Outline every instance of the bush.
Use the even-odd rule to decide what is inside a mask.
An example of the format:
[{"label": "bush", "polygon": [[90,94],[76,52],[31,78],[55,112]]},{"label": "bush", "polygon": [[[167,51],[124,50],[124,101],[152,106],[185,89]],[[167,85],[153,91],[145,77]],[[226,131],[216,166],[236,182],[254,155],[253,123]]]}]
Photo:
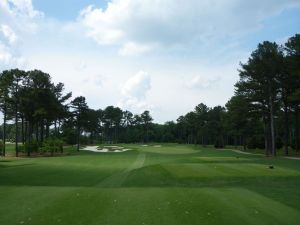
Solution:
[{"label": "bush", "polygon": [[300,149],[299,142],[297,147],[297,142],[296,138],[293,138],[291,141],[291,147],[295,150],[296,150]]},{"label": "bush", "polygon": [[39,148],[39,145],[37,141],[33,140],[31,141],[29,141],[25,142],[25,146],[24,147],[26,152],[30,153],[33,152],[38,152]]},{"label": "bush", "polygon": [[58,139],[51,138],[46,140],[43,143],[43,144],[42,148],[41,148],[44,153],[47,152],[51,152],[52,155],[55,152],[63,152],[63,146],[64,142],[62,140]]},{"label": "bush", "polygon": [[223,137],[218,137],[215,141],[214,147],[217,148],[224,148],[225,147]]},{"label": "bush", "polygon": [[25,146],[23,145],[19,145],[18,148],[19,151],[21,152],[25,152]]},{"label": "bush", "polygon": [[265,148],[265,144],[264,137],[260,135],[255,135],[251,137],[250,137],[247,142],[247,148],[252,149],[263,149]]},{"label": "bush", "polygon": [[88,145],[89,143],[89,138],[85,136],[80,136],[80,144],[83,145]]}]

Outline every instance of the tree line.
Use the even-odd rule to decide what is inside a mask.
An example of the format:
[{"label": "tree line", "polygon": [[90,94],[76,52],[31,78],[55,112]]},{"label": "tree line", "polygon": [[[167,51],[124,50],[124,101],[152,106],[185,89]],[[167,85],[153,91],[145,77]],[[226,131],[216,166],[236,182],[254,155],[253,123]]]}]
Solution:
[{"label": "tree line", "polygon": [[5,155],[6,151],[6,139],[15,143],[15,150],[16,156],[19,156],[19,152],[25,153],[29,156],[33,152],[44,152],[46,149],[53,154],[53,149],[57,147],[57,150],[62,151],[62,141],[66,144],[77,144],[77,151],[80,147],[80,144],[98,143],[139,142],[149,142],[149,126],[153,119],[148,110],[139,115],[135,115],[128,111],[123,111],[119,107],[109,106],[104,109],[95,110],[88,107],[85,97],[82,96],[76,97],[71,101],[72,93],[64,93],[64,83],[53,84],[50,75],[39,70],[27,71],[16,69],[4,70],[0,75],[0,109],[3,114],[3,123],[1,126],[1,135],[2,141],[0,144],[1,155]]},{"label": "tree line", "polygon": [[154,123],[149,111],[138,114],[112,106],[97,110],[89,108],[83,96],[76,97],[71,101],[72,93],[65,93],[63,83],[53,84],[50,75],[39,70],[25,71],[17,69],[5,70],[0,75],[0,108],[3,114],[3,123],[1,127],[2,144],[0,144],[1,155],[5,155],[5,143],[8,138],[15,143],[16,157],[21,150],[29,155],[33,152],[37,152],[41,149],[50,149],[57,143],[76,144],[79,151],[80,145],[102,143],[172,142],[192,144],[211,145],[222,149],[225,145],[239,145],[245,148],[256,148],[265,149],[266,155],[276,156],[276,149],[283,147],[287,156],[290,148],[300,150],[299,112],[300,98],[300,34],[296,35],[288,39],[284,45],[266,41],[258,45],[257,49],[253,51],[246,63],[240,63],[239,80],[235,85],[235,95],[223,106],[209,107],[202,103],[196,106],[194,110],[178,118],[176,122],[170,121],[163,124]]},{"label": "tree line", "polygon": [[203,104],[198,105],[194,111],[188,113],[177,120],[177,124],[180,128],[180,138],[188,143],[215,144],[216,147],[222,147],[226,144],[242,145],[246,148],[258,148],[265,149],[265,154],[268,155],[276,156],[276,148],[284,147],[285,154],[288,155],[290,147],[299,151],[300,147],[299,126],[300,84],[300,34],[294,36],[289,38],[284,45],[278,45],[278,43],[266,41],[258,45],[257,49],[253,51],[246,63],[241,63],[239,71],[239,80],[235,85],[235,95],[226,103],[225,107],[218,106],[213,108],[209,108]]}]

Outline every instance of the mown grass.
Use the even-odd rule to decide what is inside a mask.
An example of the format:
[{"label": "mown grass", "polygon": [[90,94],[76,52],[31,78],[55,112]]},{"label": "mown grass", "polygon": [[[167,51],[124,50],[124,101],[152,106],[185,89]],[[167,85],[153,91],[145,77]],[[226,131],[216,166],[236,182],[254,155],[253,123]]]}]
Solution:
[{"label": "mown grass", "polygon": [[[0,159],[0,224],[31,224],[98,225],[146,225],[163,224],[181,225],[214,224],[218,225],[227,224],[278,224],[295,225],[300,224],[300,161],[282,158],[272,159],[257,155],[246,155],[227,150],[217,150],[192,146],[171,144],[162,144],[161,148],[156,146],[124,145],[134,150],[121,153],[98,153],[82,152],[78,153],[71,147],[65,150],[73,154],[59,157],[17,158],[9,157]],[[268,165],[273,165],[275,169],[270,169]]]}]

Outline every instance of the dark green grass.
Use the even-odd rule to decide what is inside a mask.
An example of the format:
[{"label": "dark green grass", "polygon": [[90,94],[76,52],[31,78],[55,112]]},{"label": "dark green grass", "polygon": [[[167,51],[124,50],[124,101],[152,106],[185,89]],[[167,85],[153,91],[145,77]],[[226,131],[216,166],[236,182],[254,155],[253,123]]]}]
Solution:
[{"label": "dark green grass", "polygon": [[[65,150],[73,155],[59,157],[17,158],[9,157],[0,159],[0,224],[8,225],[15,224],[40,224],[105,225],[164,225],[231,224],[278,224],[295,225],[300,224],[300,161],[282,158],[270,159],[262,156],[241,154],[228,150],[221,151],[208,148],[197,148],[192,146],[169,144],[163,144],[162,147],[131,145],[125,146],[134,150],[122,153],[95,153],[83,152],[77,153],[72,147]],[[268,165],[273,165],[275,169],[270,169]]]}]

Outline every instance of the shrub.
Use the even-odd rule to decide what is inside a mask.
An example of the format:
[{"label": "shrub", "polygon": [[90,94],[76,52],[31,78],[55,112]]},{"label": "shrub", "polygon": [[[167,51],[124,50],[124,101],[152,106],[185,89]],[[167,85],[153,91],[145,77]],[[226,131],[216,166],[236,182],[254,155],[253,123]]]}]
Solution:
[{"label": "shrub", "polygon": [[225,147],[223,137],[217,137],[217,139],[215,141],[214,147],[217,148],[224,148]]},{"label": "shrub", "polygon": [[89,143],[89,138],[85,136],[80,136],[80,144],[83,145],[88,145]]},{"label": "shrub", "polygon": [[251,137],[250,137],[247,142],[247,147],[250,149],[263,149],[265,148],[265,144],[264,137],[260,135],[255,135]]},{"label": "shrub", "polygon": [[295,150],[296,150],[300,149],[299,142],[297,147],[297,142],[296,138],[293,138],[291,141],[291,147]]},{"label": "shrub", "polygon": [[23,145],[19,145],[18,148],[19,151],[21,152],[25,152],[25,146]]},{"label": "shrub", "polygon": [[25,142],[25,146],[24,147],[26,152],[30,153],[33,152],[38,152],[39,148],[39,145],[37,141],[33,140],[31,141],[29,141]]},{"label": "shrub", "polygon": [[64,142],[62,140],[54,138],[49,138],[51,139],[48,139],[43,142],[42,151],[45,152],[51,152],[52,155],[55,152],[63,152],[63,146]]}]

